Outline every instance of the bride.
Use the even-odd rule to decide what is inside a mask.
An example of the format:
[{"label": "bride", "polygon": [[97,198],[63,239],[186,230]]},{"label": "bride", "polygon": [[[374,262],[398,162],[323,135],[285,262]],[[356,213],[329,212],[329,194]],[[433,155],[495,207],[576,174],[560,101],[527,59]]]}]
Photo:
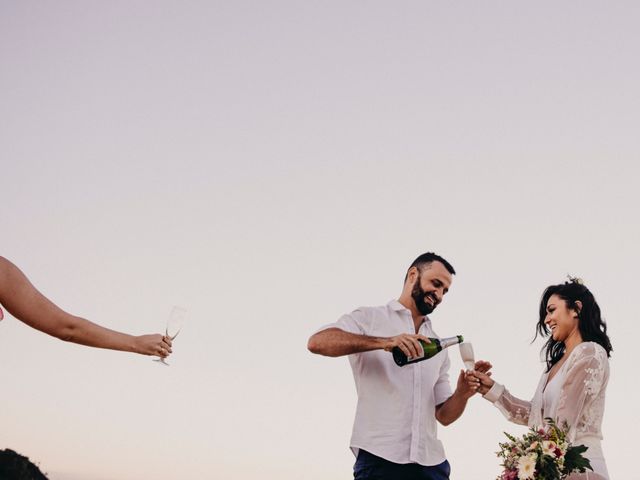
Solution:
[{"label": "bride", "polygon": [[613,348],[606,333],[606,326],[601,317],[600,309],[593,295],[581,280],[570,277],[570,281],[548,287],[542,297],[536,333],[549,338],[544,347],[547,366],[531,402],[516,398],[503,386],[486,374],[477,371],[473,374],[481,380],[479,391],[501,411],[509,421],[532,427],[543,426],[545,418],[552,417],[560,426],[566,421],[569,427],[567,440],[575,445],[584,445],[589,448],[583,455],[590,460],[593,471],[569,476],[573,480],[610,480],[601,446],[602,433],[601,426],[604,412],[605,392],[609,376],[608,358]]}]

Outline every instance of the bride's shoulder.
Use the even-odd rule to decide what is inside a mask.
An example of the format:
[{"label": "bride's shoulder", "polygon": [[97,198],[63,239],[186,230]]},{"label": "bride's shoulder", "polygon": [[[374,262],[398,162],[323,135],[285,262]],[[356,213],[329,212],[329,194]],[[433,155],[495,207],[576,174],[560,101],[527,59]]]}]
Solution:
[{"label": "bride's shoulder", "polygon": [[587,341],[588,342],[583,342],[576,347],[575,350],[576,357],[588,357],[607,358],[607,354],[605,349],[599,344],[595,342]]}]

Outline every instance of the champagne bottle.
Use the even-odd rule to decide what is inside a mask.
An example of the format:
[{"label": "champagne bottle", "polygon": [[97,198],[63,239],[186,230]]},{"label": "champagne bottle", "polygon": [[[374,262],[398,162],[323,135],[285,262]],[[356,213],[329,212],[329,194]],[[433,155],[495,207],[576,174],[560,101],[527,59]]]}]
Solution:
[{"label": "champagne bottle", "polygon": [[395,347],[392,349],[392,353],[394,360],[398,366],[403,366],[407,364],[411,364],[428,359],[434,356],[445,348],[464,342],[462,334],[457,336],[439,339],[429,337],[431,343],[427,343],[421,340],[418,340],[422,346],[424,351],[424,355],[419,357],[413,357],[409,358],[399,347]]}]

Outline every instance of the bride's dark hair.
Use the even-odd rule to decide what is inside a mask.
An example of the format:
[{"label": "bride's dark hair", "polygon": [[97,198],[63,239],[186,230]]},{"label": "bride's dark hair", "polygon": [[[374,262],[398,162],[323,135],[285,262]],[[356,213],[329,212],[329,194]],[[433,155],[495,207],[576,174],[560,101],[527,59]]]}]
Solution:
[{"label": "bride's dark hair", "polygon": [[[554,340],[545,322],[547,304],[550,297],[554,294],[564,300],[568,308],[577,312],[579,321],[578,327],[583,340],[597,343],[603,347],[609,357],[613,349],[607,333],[607,326],[601,316],[600,308],[590,290],[578,279],[571,279],[570,281],[560,284],[547,287],[542,296],[539,311],[539,319],[534,340],[538,335],[549,338],[541,350],[545,352],[545,359],[547,366],[547,371],[562,358],[565,350],[565,343]],[[576,301],[581,301],[582,308],[578,308]]]}]

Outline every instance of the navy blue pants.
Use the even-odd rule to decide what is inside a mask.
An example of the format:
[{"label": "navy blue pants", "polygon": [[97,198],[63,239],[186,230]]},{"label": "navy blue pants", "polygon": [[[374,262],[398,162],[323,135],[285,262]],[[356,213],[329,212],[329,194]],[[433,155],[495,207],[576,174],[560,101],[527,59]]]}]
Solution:
[{"label": "navy blue pants", "polygon": [[450,470],[450,466],[447,460],[440,464],[433,466],[424,466],[416,463],[402,464],[397,464],[389,461],[360,449],[354,468],[354,480],[449,480]]}]

